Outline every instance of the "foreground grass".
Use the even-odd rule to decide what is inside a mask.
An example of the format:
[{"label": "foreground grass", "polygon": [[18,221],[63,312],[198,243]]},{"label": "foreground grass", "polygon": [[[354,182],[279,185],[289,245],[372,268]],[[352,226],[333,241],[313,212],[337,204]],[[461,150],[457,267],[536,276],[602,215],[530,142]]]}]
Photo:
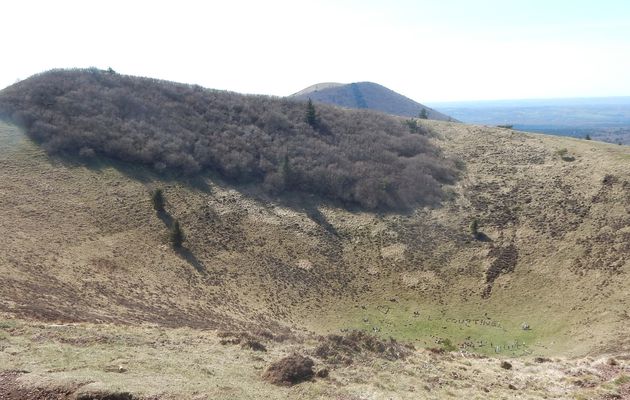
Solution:
[{"label": "foreground grass", "polygon": [[[556,360],[535,364],[531,358],[509,360],[514,367],[509,370],[501,368],[499,359],[467,355],[460,352],[437,354],[419,348],[406,360],[389,361],[372,357],[357,357],[351,366],[328,365],[311,354],[319,339],[312,335],[301,334],[282,343],[274,342],[266,343],[267,352],[257,352],[232,345],[221,345],[216,332],[190,329],[167,329],[156,326],[128,326],[81,324],[66,325],[37,323],[5,318],[0,321],[0,364],[3,370],[23,370],[29,372],[20,378],[21,384],[36,386],[67,385],[79,386],[77,394],[97,391],[130,392],[139,397],[190,399],[267,398],[419,398],[469,398],[476,399],[499,398],[595,398],[626,389],[630,367],[626,361],[617,361],[615,366],[608,365],[604,360]],[[316,368],[331,367],[331,376],[287,388],[270,385],[261,379],[261,374],[271,362],[294,352],[311,355],[316,361]],[[582,385],[587,378],[592,384]]]}]

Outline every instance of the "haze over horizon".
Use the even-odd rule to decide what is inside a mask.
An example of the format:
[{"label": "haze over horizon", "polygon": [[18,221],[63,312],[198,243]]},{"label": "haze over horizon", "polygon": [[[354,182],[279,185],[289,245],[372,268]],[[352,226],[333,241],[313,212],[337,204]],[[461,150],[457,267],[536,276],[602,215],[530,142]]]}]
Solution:
[{"label": "haze over horizon", "polygon": [[472,3],[461,0],[448,0],[439,3],[424,1],[398,1],[394,3],[326,0],[315,3],[278,0],[262,3],[244,0],[227,3],[163,2],[138,1],[131,3],[112,1],[103,6],[68,0],[51,3],[31,0],[6,4],[2,7],[5,20],[0,27],[0,34],[5,38],[3,64],[0,74],[0,89],[33,74],[54,68],[90,67],[111,68],[124,74],[145,76],[240,92],[286,96],[318,82],[376,82],[417,101],[426,103],[452,101],[630,96],[630,4],[624,1],[606,0],[596,3],[584,1],[506,1],[489,0]]}]

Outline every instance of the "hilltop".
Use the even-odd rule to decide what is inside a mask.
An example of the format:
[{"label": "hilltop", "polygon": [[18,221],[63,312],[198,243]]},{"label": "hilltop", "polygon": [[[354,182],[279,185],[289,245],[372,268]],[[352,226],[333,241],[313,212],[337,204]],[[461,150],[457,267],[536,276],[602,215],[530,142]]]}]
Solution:
[{"label": "hilltop", "polygon": [[349,84],[331,83],[322,83],[313,85],[294,94],[290,97],[304,100],[310,98],[314,101],[354,109],[367,109],[382,112],[393,115],[416,118],[425,110],[429,120],[456,121],[448,116],[433,109],[408,98],[381,85],[370,82],[358,82]]},{"label": "hilltop", "polygon": [[[82,394],[130,392],[137,398],[342,398],[514,398],[622,398],[629,392],[630,320],[627,276],[630,271],[630,147],[440,121],[419,121],[421,142],[436,158],[457,164],[457,177],[439,184],[442,195],[431,204],[420,202],[404,211],[350,207],[319,192],[292,190],[271,194],[259,181],[240,182],[209,166],[188,174],[174,165],[161,169],[140,159],[118,156],[107,140],[127,136],[105,130],[89,135],[77,127],[93,125],[78,118],[58,119],[57,110],[83,106],[70,101],[83,83],[35,109],[35,116],[70,131],[58,132],[69,146],[51,152],[55,141],[10,122],[0,122],[0,230],[5,233],[0,248],[0,395],[9,398],[62,398]],[[311,358],[320,377],[288,388],[273,385],[263,378],[270,365],[294,352]],[[340,110],[318,106],[325,121],[329,113],[349,120],[330,127],[348,126],[356,122],[353,118],[384,119],[370,124],[401,127],[401,120],[365,111]],[[32,104],[32,83],[0,93],[0,104]],[[168,232],[173,220],[179,221],[186,237],[182,250],[171,248]],[[293,124],[300,125],[305,103],[263,98],[263,105],[278,101],[296,114]],[[89,87],[100,78],[106,87],[121,78],[99,72],[96,78],[79,74]],[[185,106],[167,115],[179,124],[196,120]],[[161,125],[148,117],[152,102],[137,104],[149,131]],[[234,140],[240,138],[240,115],[228,108]],[[164,212],[155,212],[152,195],[159,187],[165,196]],[[90,119],[110,118],[119,111],[103,106]],[[91,140],[93,154],[76,148],[79,141]],[[220,102],[197,104],[211,111]],[[477,221],[478,233],[470,233],[471,222]],[[145,88],[147,80],[128,78]],[[139,155],[147,142],[137,141]],[[120,101],[127,101],[129,92],[121,92]],[[109,104],[97,96],[95,105]]]}]

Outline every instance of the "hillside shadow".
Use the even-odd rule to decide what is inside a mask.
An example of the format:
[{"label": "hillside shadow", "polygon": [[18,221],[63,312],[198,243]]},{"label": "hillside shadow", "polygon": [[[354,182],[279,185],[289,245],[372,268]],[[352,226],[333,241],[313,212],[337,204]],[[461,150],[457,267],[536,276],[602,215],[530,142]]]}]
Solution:
[{"label": "hillside shadow", "polygon": [[[205,194],[214,194],[209,182],[216,183],[221,186],[233,188],[246,197],[257,202],[262,203],[273,201],[292,210],[302,212],[328,232],[337,235],[338,233],[334,227],[319,210],[323,206],[343,209],[353,214],[367,212],[383,216],[390,215],[412,215],[418,207],[440,208],[445,201],[449,200],[447,193],[442,193],[440,199],[403,208],[366,208],[357,203],[325,198],[320,195],[308,192],[290,191],[275,195],[261,193],[259,184],[246,183],[242,184],[221,176],[218,172],[206,169],[190,175],[168,169],[159,171],[148,165],[129,162],[98,155],[83,157],[75,154],[62,152],[54,155],[45,153],[47,158],[52,164],[61,165],[71,168],[85,168],[98,173],[102,173],[111,168],[128,178],[147,185],[172,184],[181,185],[196,190]],[[168,215],[161,215],[162,222],[170,221]],[[335,138],[323,135],[326,140]],[[252,185],[257,187],[252,190]]]},{"label": "hillside shadow", "polygon": [[47,154],[48,159],[52,164],[61,165],[70,168],[78,168],[82,167],[98,173],[102,173],[107,169],[111,168],[128,178],[145,184],[156,183],[154,182],[165,183],[180,184],[207,194],[211,194],[212,190],[201,172],[193,175],[186,175],[169,170],[163,171],[158,171],[147,165],[138,164],[114,159],[100,156],[95,156],[88,158],[81,157],[77,155],[61,153],[56,155],[51,155]]},{"label": "hillside shadow", "polygon": [[[395,215],[410,216],[415,212],[417,207],[440,208],[447,196],[441,200],[410,208],[385,209],[381,208],[373,209],[366,208],[356,203],[328,199],[317,194],[295,191],[288,191],[275,195],[271,195],[262,191],[259,184],[247,183],[242,184],[222,177],[215,171],[207,170],[191,175],[185,175],[171,170],[159,171],[147,165],[133,163],[110,158],[98,155],[88,158],[66,153],[61,153],[56,155],[46,155],[51,163],[65,166],[69,168],[85,168],[98,173],[103,173],[108,169],[114,169],[125,177],[150,186],[169,184],[181,185],[198,191],[202,193],[212,195],[214,191],[209,184],[209,181],[221,187],[234,189],[245,197],[262,205],[273,203],[303,214],[319,226],[322,230],[335,237],[340,237],[337,229],[320,210],[327,207],[342,209],[352,214],[367,212],[380,216]],[[183,258],[198,270],[206,269],[190,250],[186,250],[181,253]],[[160,211],[157,215],[167,228],[171,229],[174,219],[167,211]],[[476,239],[482,241],[492,241],[484,235]]]}]

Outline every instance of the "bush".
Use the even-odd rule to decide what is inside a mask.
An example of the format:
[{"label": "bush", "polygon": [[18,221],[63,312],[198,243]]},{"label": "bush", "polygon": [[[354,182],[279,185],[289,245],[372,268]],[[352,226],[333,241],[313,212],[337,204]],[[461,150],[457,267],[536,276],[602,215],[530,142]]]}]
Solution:
[{"label": "bush", "polygon": [[575,161],[575,157],[569,154],[567,149],[566,148],[562,148],[558,150],[557,149],[556,154],[564,161],[570,162]]},{"label": "bush", "polygon": [[423,133],[422,129],[420,127],[415,119],[408,119],[404,121],[404,123],[407,127],[411,133]]},{"label": "bush", "polygon": [[[444,195],[441,185],[454,182],[458,172],[453,161],[446,158],[427,138],[422,126],[415,135],[395,117],[364,110],[348,110],[322,104],[316,106],[298,100],[236,94],[152,79],[127,76],[92,69],[88,70],[55,70],[34,76],[0,91],[0,113],[22,125],[29,136],[38,141],[51,154],[81,154],[85,157],[102,156],[151,166],[159,171],[169,170],[189,175],[211,170],[236,183],[257,183],[269,192],[280,193],[288,190],[316,194],[342,203],[372,209],[403,209],[439,203]],[[289,175],[285,167],[290,165]]]}]

